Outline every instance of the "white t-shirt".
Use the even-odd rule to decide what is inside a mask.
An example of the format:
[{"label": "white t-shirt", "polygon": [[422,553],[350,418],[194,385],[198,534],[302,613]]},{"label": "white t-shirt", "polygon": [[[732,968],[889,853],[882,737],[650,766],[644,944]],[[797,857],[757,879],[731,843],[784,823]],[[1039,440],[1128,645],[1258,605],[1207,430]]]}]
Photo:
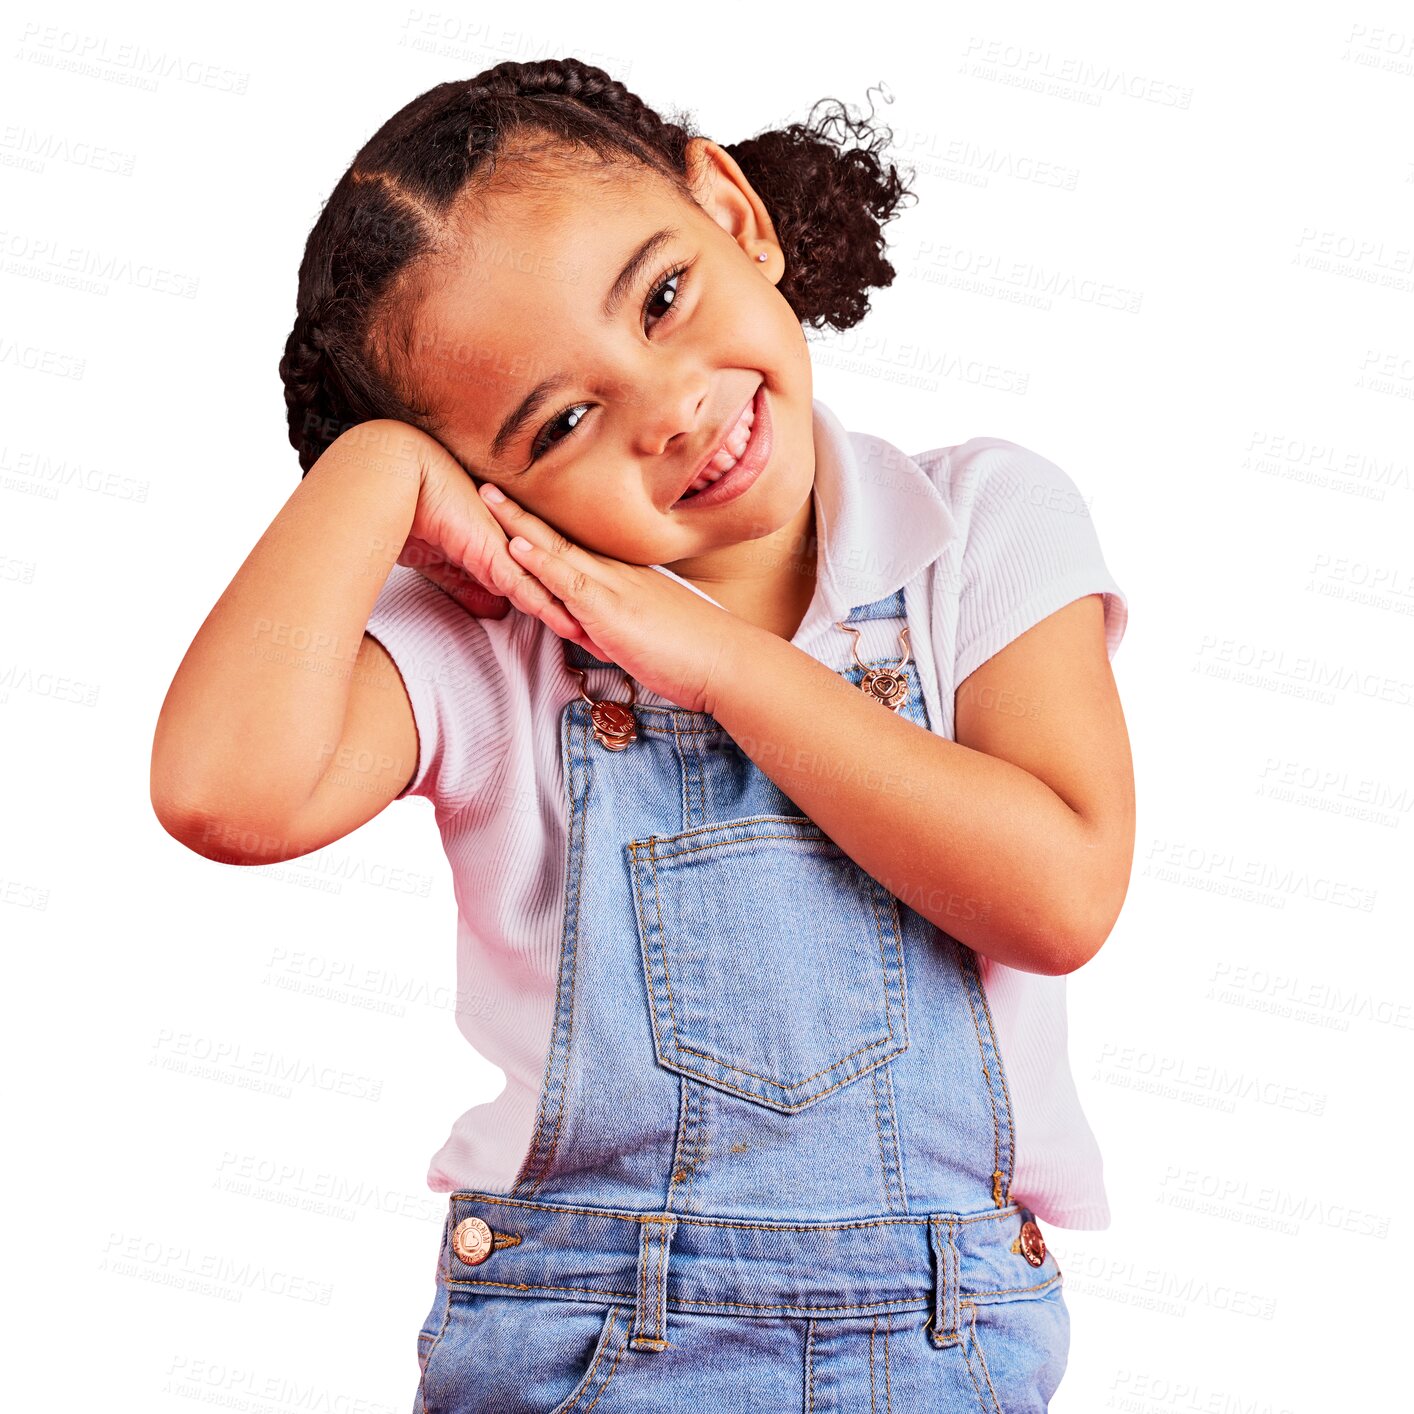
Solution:
[{"label": "white t-shirt", "polygon": [[[417,571],[394,565],[366,626],[393,657],[409,694],[420,742],[417,768],[404,793],[432,800],[451,868],[458,909],[457,1024],[467,1041],[506,1074],[504,1091],[461,1115],[431,1162],[427,1182],[433,1191],[510,1189],[531,1138],[553,1018],[568,842],[559,724],[564,703],[579,690],[563,659],[564,641],[538,620],[513,608],[502,620],[477,618]],[[818,556],[815,596],[792,642],[838,672],[853,662],[850,637],[834,626],[853,607],[904,588],[912,649],[933,731],[953,739],[955,689],[973,670],[1041,619],[1080,596],[1103,593],[1107,647],[1112,659],[1127,624],[1127,601],[1105,565],[1086,503],[1067,473],[1034,452],[1002,439],[982,437],[909,457],[879,437],[846,430],[818,399],[813,408]],[[1066,977],[1017,971],[979,954],[980,969],[1006,1067],[1018,1138],[1011,1195],[1057,1227],[1101,1229],[1110,1223],[1100,1152],[1074,1087],[1067,1050]],[[859,655],[865,662],[899,654],[897,624],[869,619],[860,624]],[[588,692],[623,697],[625,680],[616,668],[589,670]],[[673,706],[637,683],[639,702]],[[662,566],[653,567],[696,593],[703,592]]]}]

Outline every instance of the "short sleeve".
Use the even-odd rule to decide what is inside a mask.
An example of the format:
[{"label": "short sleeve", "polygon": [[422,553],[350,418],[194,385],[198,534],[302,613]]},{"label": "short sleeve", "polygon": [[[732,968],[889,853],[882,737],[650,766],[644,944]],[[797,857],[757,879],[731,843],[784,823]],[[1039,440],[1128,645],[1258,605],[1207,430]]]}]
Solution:
[{"label": "short sleeve", "polygon": [[479,786],[503,759],[510,733],[510,703],[504,673],[483,622],[425,576],[406,566],[394,565],[371,611],[365,631],[385,648],[400,674],[412,708],[418,739],[418,761],[413,775],[397,799],[416,794],[432,801],[440,813],[454,813],[475,798]]},{"label": "short sleeve", "polygon": [[982,664],[1031,627],[1075,599],[1097,592],[1103,595],[1107,654],[1112,660],[1127,627],[1128,601],[1105,563],[1088,504],[1071,477],[1057,465],[1023,446],[997,438],[976,438],[953,450],[952,481],[955,499],[967,508],[962,564],[954,682],[959,684]]}]

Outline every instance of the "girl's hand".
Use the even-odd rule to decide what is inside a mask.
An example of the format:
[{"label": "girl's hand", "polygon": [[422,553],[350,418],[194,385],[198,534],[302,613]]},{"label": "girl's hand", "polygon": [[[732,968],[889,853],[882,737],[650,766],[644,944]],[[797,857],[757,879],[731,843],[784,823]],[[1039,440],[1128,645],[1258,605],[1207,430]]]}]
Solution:
[{"label": "girl's hand", "polygon": [[443,588],[469,612],[481,617],[503,618],[512,605],[543,619],[555,632],[595,651],[585,640],[582,628],[532,574],[509,554],[506,535],[477,492],[480,485],[436,438],[409,424],[388,421],[398,447],[411,449],[411,462],[419,478],[419,493],[413,521],[396,563],[414,569]]},{"label": "girl's hand", "polygon": [[579,547],[487,483],[479,491],[509,537],[510,552],[582,628],[588,640],[574,639],[597,657],[616,663],[646,688],[688,710],[711,713],[715,699],[714,673],[725,671],[745,636],[756,631],[749,624],[649,567],[629,564]]}]

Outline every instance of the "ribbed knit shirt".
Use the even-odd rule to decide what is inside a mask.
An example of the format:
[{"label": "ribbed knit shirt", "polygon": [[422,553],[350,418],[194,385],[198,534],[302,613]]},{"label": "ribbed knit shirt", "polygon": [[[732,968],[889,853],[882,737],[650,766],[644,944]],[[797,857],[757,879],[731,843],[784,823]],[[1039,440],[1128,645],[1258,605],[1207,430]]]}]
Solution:
[{"label": "ribbed knit shirt", "polygon": [[[560,713],[580,687],[564,663],[564,640],[534,617],[512,608],[502,620],[477,618],[417,571],[395,564],[372,610],[366,631],[384,646],[402,675],[419,736],[418,763],[403,793],[431,800],[449,862],[457,905],[457,1026],[470,1045],[506,1075],[502,1093],[461,1113],[430,1162],[429,1189],[509,1192],[530,1142],[550,1039],[561,944],[568,845],[568,810],[559,740]],[[1087,504],[1067,473],[1037,453],[1004,439],[983,437],[909,456],[875,435],[847,431],[823,402],[813,404],[817,573],[813,600],[791,642],[838,672],[852,664],[851,637],[835,625],[853,608],[904,588],[909,638],[932,730],[954,740],[954,693],[971,672],[1033,625],[1082,595],[1103,594],[1106,645],[1112,659],[1127,625],[1127,600],[1106,567]],[[983,986],[996,1028],[1014,1112],[1016,1148],[1011,1196],[1057,1227],[1096,1229],[1110,1225],[1101,1152],[1075,1089],[1067,1050],[1066,977],[1020,971],[978,954]],[[859,657],[867,662],[900,657],[897,622],[868,619],[860,624]],[[590,695],[627,696],[621,672],[594,668],[586,681]],[[674,706],[635,682],[640,703]],[[712,598],[664,566],[652,567],[695,593]]]}]

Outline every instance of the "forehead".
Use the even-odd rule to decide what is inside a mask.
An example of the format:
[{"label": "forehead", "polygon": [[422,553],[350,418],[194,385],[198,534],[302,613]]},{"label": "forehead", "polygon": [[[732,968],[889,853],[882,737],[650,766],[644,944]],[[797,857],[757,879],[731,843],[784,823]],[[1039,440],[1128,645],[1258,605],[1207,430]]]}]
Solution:
[{"label": "forehead", "polygon": [[[642,168],[629,171],[586,163],[582,167],[527,184],[512,182],[469,198],[458,212],[448,253],[428,269],[415,327],[413,354],[422,395],[471,445],[464,450],[480,458],[503,413],[540,379],[586,360],[603,334],[601,303],[628,255],[650,233],[670,223],[686,230],[698,208],[682,198],[669,182]],[[653,263],[654,270],[669,259],[665,252]]]}]

